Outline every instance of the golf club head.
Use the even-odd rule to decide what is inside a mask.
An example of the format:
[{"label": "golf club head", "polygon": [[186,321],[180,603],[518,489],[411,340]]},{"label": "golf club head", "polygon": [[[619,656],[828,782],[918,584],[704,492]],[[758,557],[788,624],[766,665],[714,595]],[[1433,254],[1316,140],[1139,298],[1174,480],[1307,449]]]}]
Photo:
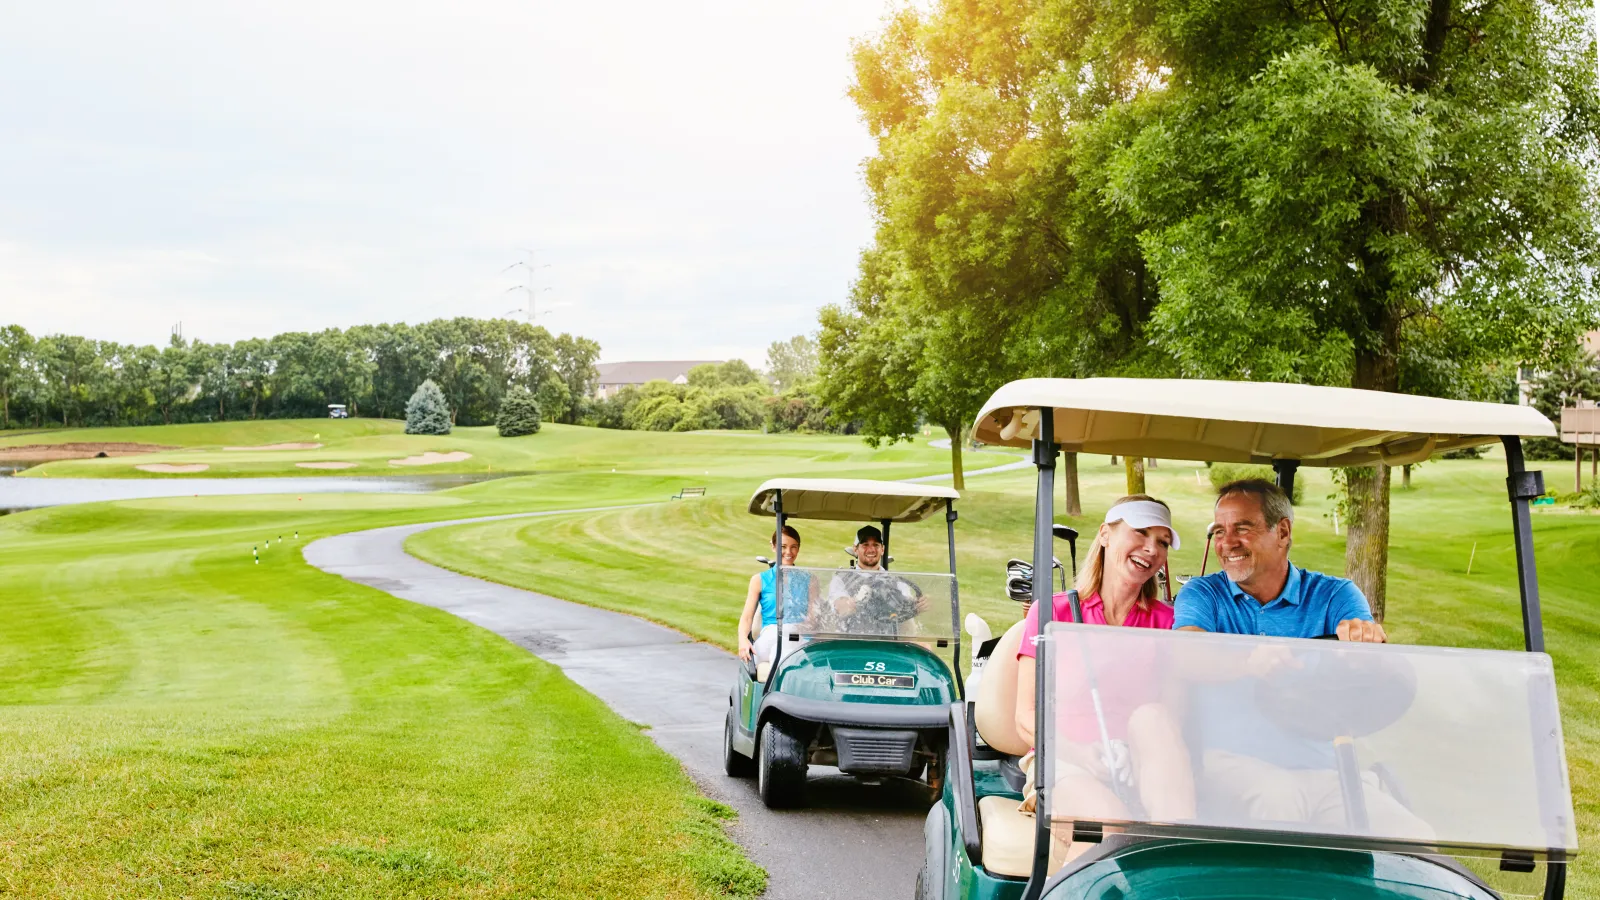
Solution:
[{"label": "golf club head", "polygon": [[769,567],[773,565],[773,561],[765,556],[755,556],[756,560],[765,566]]},{"label": "golf club head", "polygon": [[1013,575],[1007,578],[1006,587],[1008,597],[1015,601],[1023,602],[1031,600],[1032,590],[1032,581],[1031,577]]},{"label": "golf club head", "polygon": [[853,559],[858,559],[857,553],[853,545],[848,545],[843,549],[847,555]]},{"label": "golf club head", "polygon": [[1052,526],[1052,533],[1056,539],[1075,542],[1078,536],[1078,531],[1071,527],[1061,523],[1054,523]]}]

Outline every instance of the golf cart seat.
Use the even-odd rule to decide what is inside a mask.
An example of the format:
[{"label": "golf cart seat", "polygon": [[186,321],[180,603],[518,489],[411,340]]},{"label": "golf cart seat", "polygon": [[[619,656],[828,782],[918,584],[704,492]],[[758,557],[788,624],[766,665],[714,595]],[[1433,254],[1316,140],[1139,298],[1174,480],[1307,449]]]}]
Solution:
[{"label": "golf cart seat", "polygon": [[[1017,700],[1016,696],[1017,654],[1024,628],[1024,621],[1019,621],[1006,631],[992,651],[974,701],[974,724],[979,735],[991,748],[1012,756],[1023,756],[1031,748],[1016,730]],[[1008,796],[992,795],[981,798],[977,804],[983,864],[991,873],[1026,878],[1031,873],[1035,832],[1035,819],[1020,811],[1018,801]]]}]

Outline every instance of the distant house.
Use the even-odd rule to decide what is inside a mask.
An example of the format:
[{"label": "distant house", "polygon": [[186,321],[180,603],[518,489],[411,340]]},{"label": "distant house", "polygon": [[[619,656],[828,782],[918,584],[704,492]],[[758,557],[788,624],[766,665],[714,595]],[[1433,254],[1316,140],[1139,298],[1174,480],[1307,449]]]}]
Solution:
[{"label": "distant house", "polygon": [[695,361],[641,361],[610,363],[603,363],[596,365],[598,376],[595,392],[595,399],[608,399],[627,385],[640,386],[650,381],[663,380],[676,384],[687,384],[687,373],[695,366],[720,363],[720,360],[699,360]]}]

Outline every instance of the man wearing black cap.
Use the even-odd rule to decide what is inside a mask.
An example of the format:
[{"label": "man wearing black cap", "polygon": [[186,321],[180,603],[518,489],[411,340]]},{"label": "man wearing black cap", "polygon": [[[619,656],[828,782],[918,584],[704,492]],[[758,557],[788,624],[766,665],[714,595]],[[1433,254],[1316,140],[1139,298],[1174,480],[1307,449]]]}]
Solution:
[{"label": "man wearing black cap", "polygon": [[898,620],[913,618],[925,607],[926,601],[919,587],[907,580],[882,575],[885,547],[881,530],[868,524],[858,530],[854,550],[856,565],[854,570],[842,572],[833,578],[828,591],[829,604],[837,620],[839,629],[847,633],[859,631],[878,634]]}]

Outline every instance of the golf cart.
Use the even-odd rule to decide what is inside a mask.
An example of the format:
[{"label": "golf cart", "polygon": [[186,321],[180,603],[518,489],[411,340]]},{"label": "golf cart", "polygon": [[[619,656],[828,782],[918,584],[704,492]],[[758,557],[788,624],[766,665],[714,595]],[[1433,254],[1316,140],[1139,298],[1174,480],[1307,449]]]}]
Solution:
[{"label": "golf cart", "polygon": [[[948,706],[963,695],[959,669],[959,613],[954,556],[955,489],[927,485],[848,479],[778,479],[765,482],[750,500],[750,513],[776,517],[775,535],[792,519],[877,523],[883,534],[883,570],[806,568],[777,565],[774,575],[775,598],[796,594],[809,607],[801,621],[783,620],[788,602],[777,602],[777,662],[740,661],[725,723],[725,771],[732,776],[757,775],[760,795],[769,808],[803,804],[808,765],[833,765],[846,774],[868,777],[924,777],[936,790],[943,775]],[[942,510],[947,527],[949,573],[887,572],[892,524],[918,522]]]},{"label": "golf cart", "polygon": [[[1083,624],[1076,592],[1067,592],[1074,621],[1052,622],[1051,583],[1032,580],[1042,628],[1037,648],[1036,815],[1019,811],[1024,784],[1017,758],[1030,749],[1016,728],[1016,653],[1021,625],[1002,636],[971,701],[950,704],[948,776],[925,825],[925,864],[916,888],[918,898],[1093,900],[1116,898],[1356,898],[1360,900],[1494,900],[1515,894],[1560,900],[1577,842],[1552,666],[1544,647],[1528,502],[1543,493],[1542,473],[1525,471],[1520,437],[1554,435],[1551,424],[1531,408],[1302,385],[1141,379],[1029,379],[1005,385],[983,406],[973,436],[986,444],[1031,448],[1037,475],[1033,571],[1049,571],[1055,462],[1061,451],[1269,464],[1287,493],[1299,467],[1416,463],[1438,451],[1501,442],[1505,449],[1526,653],[1103,627]],[[1173,723],[1161,744],[1171,765],[1155,778],[1129,760],[1133,716],[1155,710]],[[1268,746],[1305,752],[1300,765],[1261,762]],[[1183,798],[1186,814],[1169,813],[1174,795]]]}]

